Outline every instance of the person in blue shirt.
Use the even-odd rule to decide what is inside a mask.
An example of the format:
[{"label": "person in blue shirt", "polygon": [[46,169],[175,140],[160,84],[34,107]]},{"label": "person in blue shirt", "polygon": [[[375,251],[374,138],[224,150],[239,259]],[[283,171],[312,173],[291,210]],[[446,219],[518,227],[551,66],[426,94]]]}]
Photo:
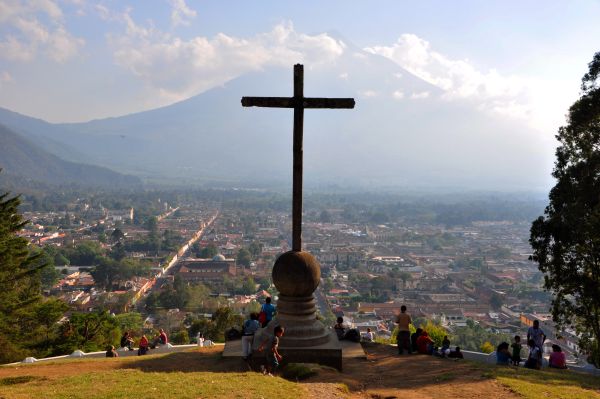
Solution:
[{"label": "person in blue shirt", "polygon": [[276,310],[275,306],[271,304],[271,297],[267,297],[264,304],[261,307],[261,312],[264,312],[265,316],[265,320],[262,324],[263,328],[267,326],[268,324],[273,318],[276,312]]},{"label": "person in blue shirt", "polygon": [[497,362],[495,362],[499,365],[509,365],[512,358],[511,354],[509,351],[509,344],[506,342],[501,342],[503,343],[499,344],[496,350],[496,358]]},{"label": "person in blue shirt", "polygon": [[242,340],[242,351],[243,359],[247,360],[252,353],[252,348],[255,332],[260,328],[260,324],[258,321],[258,314],[252,312],[249,319],[245,321],[243,325]]}]

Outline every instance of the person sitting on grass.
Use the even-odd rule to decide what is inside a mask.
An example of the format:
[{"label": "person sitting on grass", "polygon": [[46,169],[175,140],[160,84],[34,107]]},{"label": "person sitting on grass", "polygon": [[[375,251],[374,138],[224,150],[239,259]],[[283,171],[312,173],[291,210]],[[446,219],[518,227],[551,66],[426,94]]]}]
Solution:
[{"label": "person sitting on grass", "polygon": [[258,321],[258,314],[254,312],[250,314],[250,318],[243,323],[242,330],[242,356],[245,361],[252,353],[252,346],[255,334],[261,327],[260,323]]},{"label": "person sitting on grass", "polygon": [[417,342],[418,353],[431,355],[433,351],[433,342],[429,336],[428,335],[427,331],[423,330],[422,330],[421,334],[417,340],[416,344]]},{"label": "person sitting on grass", "polygon": [[140,338],[138,353],[138,356],[144,355],[148,352],[149,346],[149,342],[146,336],[145,335],[141,335],[143,336]]},{"label": "person sitting on grass", "polygon": [[566,357],[564,352],[562,352],[562,348],[558,345],[554,344],[552,346],[552,352],[549,357],[549,367],[554,368],[563,369],[567,369],[566,361]]},{"label": "person sitting on grass", "polygon": [[450,358],[459,359],[463,359],[464,357],[459,346],[457,346],[454,351],[451,351],[448,355],[447,357]]},{"label": "person sitting on grass", "polygon": [[449,351],[450,347],[450,341],[448,337],[449,336],[444,336],[442,343],[442,346],[440,350],[442,357],[445,356],[446,352]]},{"label": "person sitting on grass", "polygon": [[370,328],[367,328],[366,334],[365,332],[363,335],[363,341],[368,342],[374,342],[375,336],[373,332],[372,332]]},{"label": "person sitting on grass", "polygon": [[343,318],[344,317],[337,317],[336,322],[336,323],[333,328],[339,340],[343,340],[345,337],[346,332],[348,328],[347,327],[344,323]]},{"label": "person sitting on grass", "polygon": [[111,345],[107,347],[106,356],[107,357],[117,357],[119,356],[114,346]]},{"label": "person sitting on grass", "polygon": [[542,356],[540,348],[536,344],[536,342],[532,339],[528,339],[529,354],[524,366],[530,369],[541,369],[541,362]]},{"label": "person sitting on grass", "polygon": [[413,353],[416,353],[418,350],[417,341],[422,332],[422,330],[421,328],[417,328],[415,332],[416,333],[411,334],[410,341],[411,339],[411,348]]},{"label": "person sitting on grass", "polygon": [[161,345],[166,345],[168,342],[167,334],[165,333],[164,329],[160,328],[158,333],[154,339],[152,343],[151,348],[154,349],[158,346]]},{"label": "person sitting on grass", "polygon": [[501,365],[509,365],[512,358],[511,354],[509,351],[509,345],[507,342],[503,342],[498,345],[498,346],[496,350],[496,364]]},{"label": "person sitting on grass", "polygon": [[126,348],[130,351],[134,349],[132,348],[133,340],[131,337],[130,333],[127,331],[126,330],[121,338],[120,345],[122,348]]},{"label": "person sitting on grass", "polygon": [[[266,354],[266,374],[270,376],[274,376],[279,366],[282,359],[281,355],[278,351],[279,341],[284,333],[284,328],[281,326],[276,326],[274,329],[274,335],[271,340],[270,347]],[[266,339],[260,346],[258,350],[262,351],[270,339]]]}]

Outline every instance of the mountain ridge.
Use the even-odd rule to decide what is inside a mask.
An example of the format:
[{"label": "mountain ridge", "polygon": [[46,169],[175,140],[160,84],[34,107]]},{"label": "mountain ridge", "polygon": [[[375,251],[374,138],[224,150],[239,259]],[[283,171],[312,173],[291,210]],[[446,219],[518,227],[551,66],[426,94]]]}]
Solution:
[{"label": "mountain ridge", "polygon": [[35,144],[0,123],[0,166],[2,173],[14,177],[58,185],[65,184],[76,184],[84,186],[127,187],[141,185],[141,180],[133,176],[127,176],[99,166],[78,163],[65,160],[40,148]]},{"label": "mountain ridge", "polygon": [[[349,47],[333,66],[305,65],[305,96],[310,97],[357,97],[355,110],[306,110],[305,115],[305,173],[307,184],[324,184],[331,182],[352,186],[372,187],[391,186],[444,186],[521,189],[548,184],[553,154],[546,155],[543,140],[523,124],[480,111],[466,101],[449,101],[442,90],[417,77],[386,58]],[[36,134],[28,132],[30,137],[44,137],[71,147],[67,160],[76,161],[81,159],[122,172],[150,178],[156,177],[185,182],[216,180],[236,182],[290,181],[291,171],[292,111],[287,109],[241,108],[241,96],[292,96],[292,68],[271,67],[243,75],[193,97],[156,109],[82,123],[48,124],[41,121],[12,121],[24,131],[38,129]],[[4,113],[0,113],[0,123],[4,122]]]}]

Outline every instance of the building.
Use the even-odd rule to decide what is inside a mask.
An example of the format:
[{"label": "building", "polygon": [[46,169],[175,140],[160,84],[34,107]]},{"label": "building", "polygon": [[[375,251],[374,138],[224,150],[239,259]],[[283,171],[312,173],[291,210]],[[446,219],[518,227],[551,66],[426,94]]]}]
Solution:
[{"label": "building", "polygon": [[199,259],[191,258],[185,259],[180,262],[180,268],[178,274],[180,276],[186,281],[193,282],[222,282],[225,277],[234,277],[236,274],[236,263],[235,259],[227,259],[222,255],[217,255],[211,259]]}]

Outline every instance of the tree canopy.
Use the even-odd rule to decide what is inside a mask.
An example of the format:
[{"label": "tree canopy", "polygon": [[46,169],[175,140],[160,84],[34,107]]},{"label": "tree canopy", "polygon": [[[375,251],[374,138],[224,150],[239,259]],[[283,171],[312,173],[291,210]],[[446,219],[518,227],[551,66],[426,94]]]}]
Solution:
[{"label": "tree canopy", "polygon": [[9,197],[9,193],[0,195],[0,343],[3,349],[0,353],[0,363],[13,361],[22,356],[23,352],[22,346],[18,344],[27,330],[21,322],[26,313],[32,312],[37,303],[41,300],[40,278],[39,273],[44,264],[39,262],[41,255],[39,250],[35,255],[29,250],[27,240],[16,235],[27,223],[17,211],[21,200],[17,197]]},{"label": "tree canopy", "polygon": [[551,311],[554,319],[559,325],[575,327],[580,336],[580,346],[591,353],[591,360],[600,367],[600,249],[600,54],[598,51],[589,65],[589,70],[582,79],[581,96],[569,109],[567,125],[560,128],[556,137],[559,142],[553,174],[557,182],[550,192],[548,205],[543,215],[534,221],[531,228],[530,243],[533,249],[533,255],[545,277],[545,288],[551,291],[553,295]]}]

